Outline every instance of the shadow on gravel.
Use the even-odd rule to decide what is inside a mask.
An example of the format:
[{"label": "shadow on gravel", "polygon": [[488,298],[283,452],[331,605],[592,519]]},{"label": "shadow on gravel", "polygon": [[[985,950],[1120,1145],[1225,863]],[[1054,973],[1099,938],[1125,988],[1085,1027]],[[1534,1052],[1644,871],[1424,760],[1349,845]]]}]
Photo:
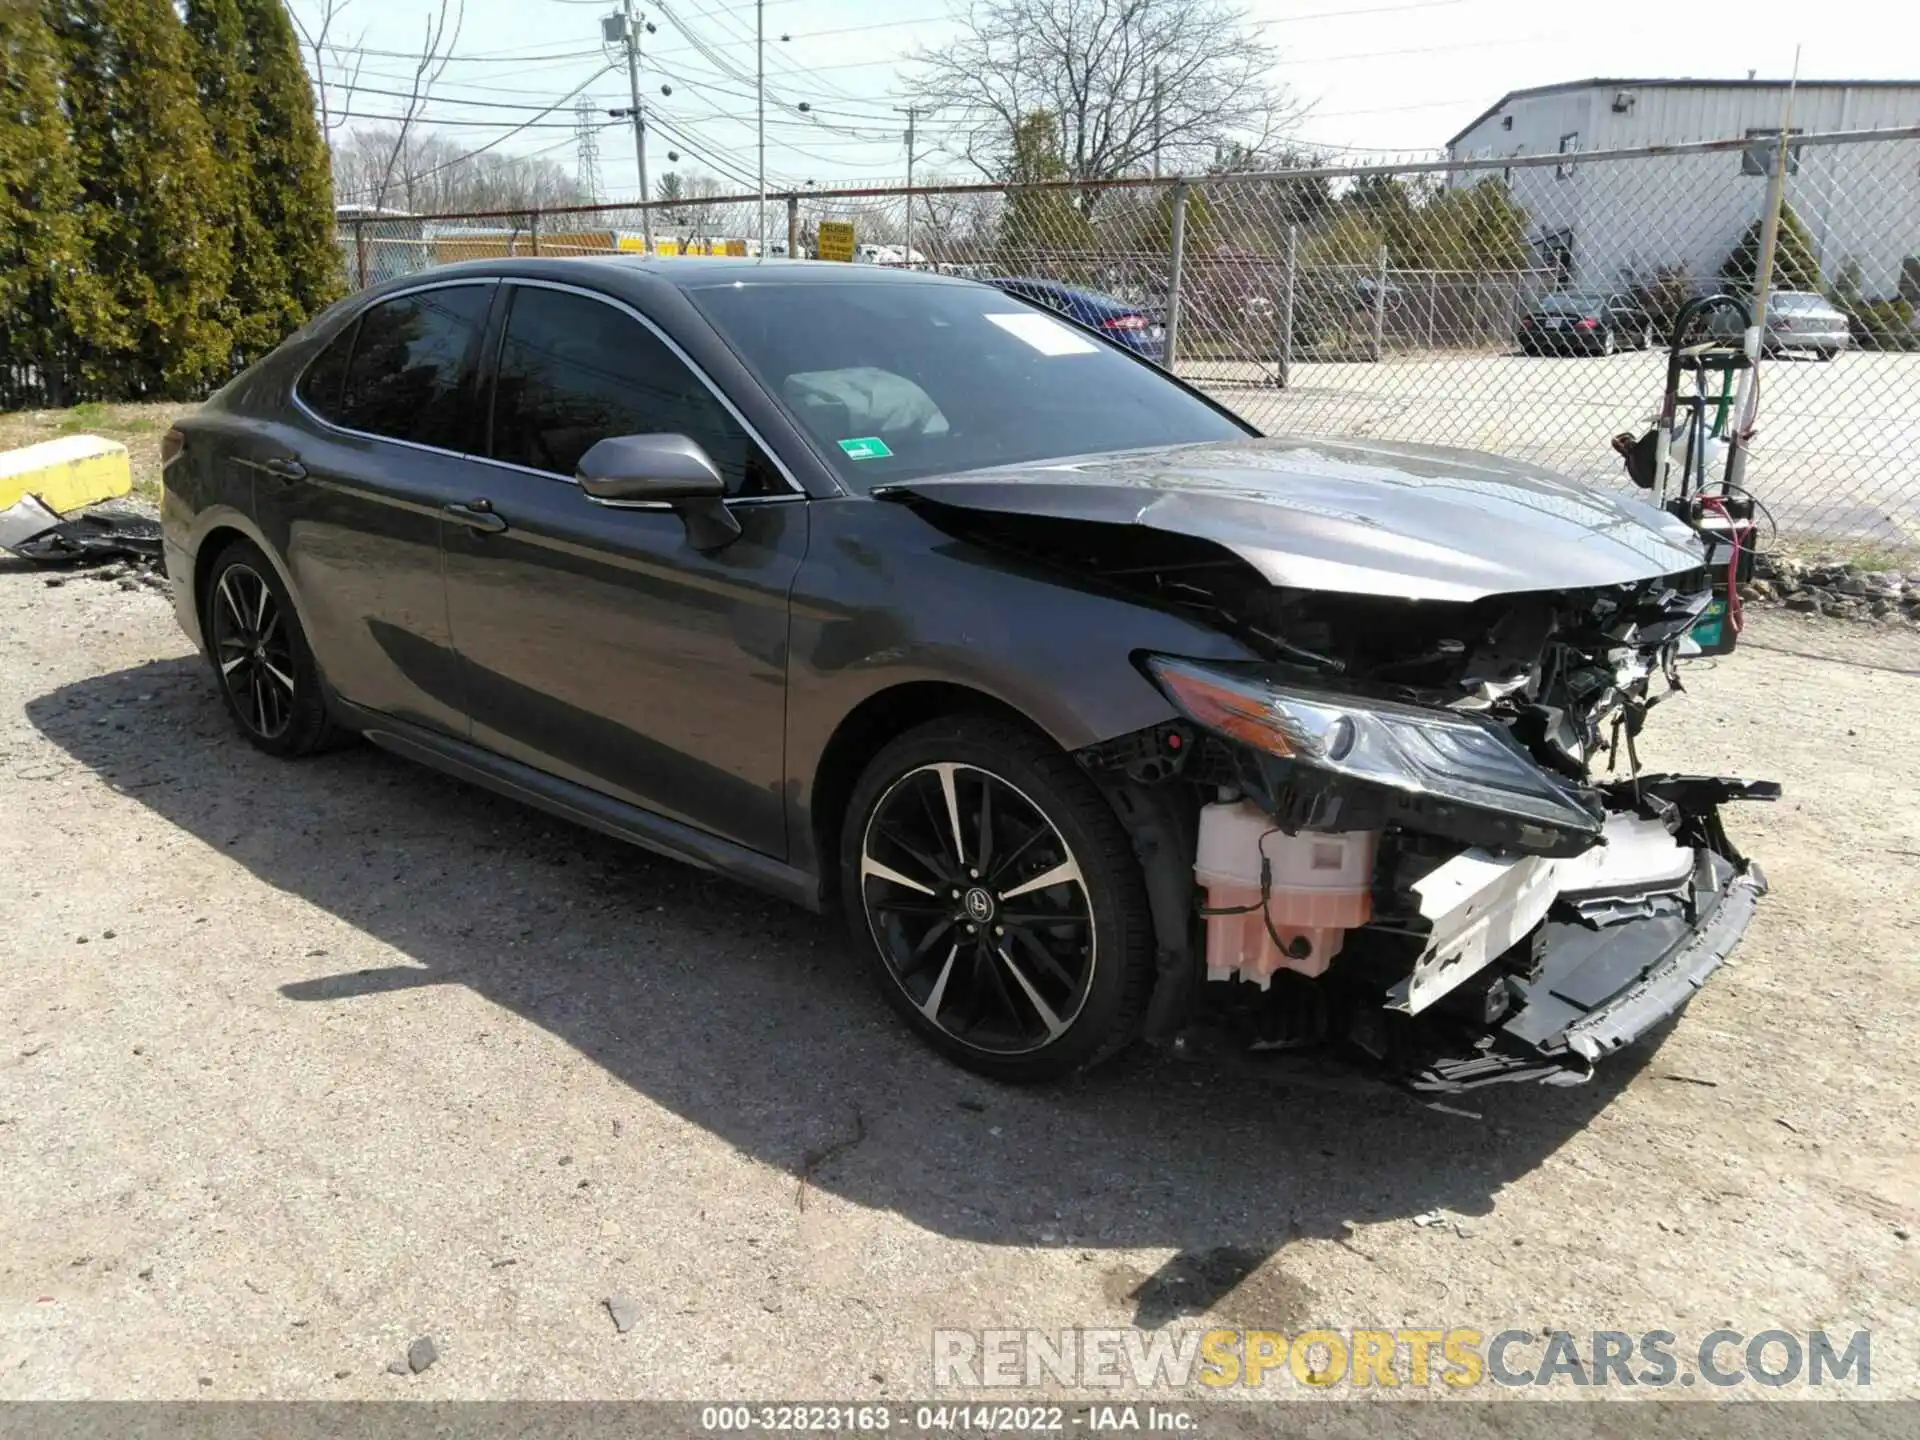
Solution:
[{"label": "shadow on gravel", "polygon": [[[1605,1106],[1643,1060],[1626,1055],[1583,1088],[1496,1087],[1460,1101],[1485,1121],[1429,1110],[1398,1091],[1311,1074],[1260,1073],[1139,1054],[1068,1085],[1021,1092],[964,1074],[924,1051],[868,989],[846,954],[841,925],[458,784],[364,746],[289,765],[255,753],[230,728],[201,661],[176,658],[85,680],[31,701],[30,720],[77,762],[276,888],[298,895],[401,953],[406,964],[339,974],[316,954],[311,978],[281,987],[287,1003],[376,1008],[394,990],[457,984],[557,1035],[636,1091],[796,1179],[796,1204],[810,1186],[946,1235],[994,1244],[1170,1248],[1178,1253],[1152,1275],[1116,1263],[1102,1276],[1107,1295],[1146,1327],[1209,1310],[1232,1322],[1286,1328],[1323,1308],[1278,1254],[1293,1237],[1344,1238],[1350,1223],[1412,1217],[1438,1208],[1466,1218],[1490,1213],[1501,1187],[1531,1170]],[[1455,1237],[1435,1228],[1436,1266]]]}]

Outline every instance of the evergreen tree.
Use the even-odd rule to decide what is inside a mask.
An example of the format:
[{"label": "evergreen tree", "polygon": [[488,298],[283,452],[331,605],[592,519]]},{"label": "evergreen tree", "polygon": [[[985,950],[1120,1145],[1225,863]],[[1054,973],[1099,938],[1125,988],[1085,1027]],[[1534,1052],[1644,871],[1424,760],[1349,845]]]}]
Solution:
[{"label": "evergreen tree", "polygon": [[6,343],[0,362],[32,368],[52,405],[68,404],[85,376],[84,358],[91,349],[114,343],[113,316],[92,268],[77,211],[81,183],[60,100],[60,50],[44,15],[32,4],[0,4],[0,181],[0,332]]},{"label": "evergreen tree", "polygon": [[282,0],[188,0],[186,23],[191,36],[196,87],[218,168],[216,186],[232,259],[232,277],[223,317],[232,333],[236,362],[245,364],[264,354],[341,292],[341,257],[333,239],[331,178],[324,145],[313,117],[313,98]]},{"label": "evergreen tree", "polygon": [[[1001,221],[999,244],[1003,264],[1016,268],[1035,257],[1090,249],[1093,237],[1090,225],[1067,188],[1013,189]],[[1052,112],[1038,110],[1024,117],[1015,129],[1005,181],[1011,187],[1067,178],[1067,167],[1060,149],[1058,124]]]},{"label": "evergreen tree", "polygon": [[80,185],[78,216],[97,274],[126,329],[123,343],[98,355],[98,377],[117,397],[196,397],[230,373],[234,354],[222,315],[230,269],[215,157],[188,67],[188,36],[169,0],[46,0],[63,50],[66,105]]},{"label": "evergreen tree", "polygon": [[[1189,255],[1202,255],[1215,241],[1214,211],[1207,186],[1189,186],[1183,237],[1184,252]],[[1171,249],[1174,207],[1174,189],[1169,186],[1159,191],[1146,217],[1146,223],[1135,242],[1135,247],[1159,253],[1169,253]]]},{"label": "evergreen tree", "polygon": [[[1818,292],[1821,288],[1821,273],[1810,234],[1791,206],[1783,204],[1776,240],[1771,288]],[[1755,288],[1764,218],[1752,223],[1722,265],[1721,278],[1731,288],[1740,292],[1750,292]]]},{"label": "evergreen tree", "polygon": [[255,219],[283,260],[290,303],[282,313],[282,334],[274,336],[274,343],[345,293],[343,255],[336,241],[330,155],[316,119],[313,92],[283,0],[234,0],[251,43],[250,70],[253,125],[252,151],[259,178],[255,202]]},{"label": "evergreen tree", "polygon": [[254,88],[249,63],[251,46],[238,0],[189,0],[186,12],[193,77],[215,162],[212,184],[220,226],[227,239],[231,258],[230,282],[221,300],[220,319],[229,331],[237,364],[251,363],[299,323],[293,316],[286,263],[259,219],[266,184],[254,156]]}]

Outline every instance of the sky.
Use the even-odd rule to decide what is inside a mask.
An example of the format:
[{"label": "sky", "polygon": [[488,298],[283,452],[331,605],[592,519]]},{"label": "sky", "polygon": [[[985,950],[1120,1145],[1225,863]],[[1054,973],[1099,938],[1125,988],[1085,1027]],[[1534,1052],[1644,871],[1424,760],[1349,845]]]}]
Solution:
[{"label": "sky", "polygon": [[[1815,7],[1798,0],[1752,0],[1738,8],[1635,0],[1579,7],[1534,0],[1241,0],[1249,20],[1280,53],[1277,78],[1310,107],[1295,139],[1358,158],[1434,151],[1509,90],[1595,76],[1787,77],[1798,57],[1802,79],[1875,79],[1920,77],[1920,6],[1888,0],[1841,0]],[[955,35],[954,11],[965,0],[764,0],[765,58],[769,102],[766,165],[769,187],[897,182],[906,172],[905,117],[893,111],[910,97],[911,54]],[[428,120],[473,146],[494,143],[501,153],[546,154],[572,169],[577,160],[575,98],[545,116],[539,112],[575,91],[593,103],[601,199],[622,200],[639,194],[632,130],[603,112],[628,103],[624,60],[600,44],[601,17],[617,7],[608,0],[468,0],[454,55],[427,107]],[[647,113],[649,178],[669,169],[712,173],[748,189],[756,174],[754,0],[633,0],[654,31],[643,38],[641,85]],[[404,109],[412,62],[438,0],[337,0],[334,35],[366,50],[351,113],[372,121]],[[939,149],[939,123],[923,121],[916,177],[978,178]],[[291,0],[296,14],[311,21],[324,0]]]}]

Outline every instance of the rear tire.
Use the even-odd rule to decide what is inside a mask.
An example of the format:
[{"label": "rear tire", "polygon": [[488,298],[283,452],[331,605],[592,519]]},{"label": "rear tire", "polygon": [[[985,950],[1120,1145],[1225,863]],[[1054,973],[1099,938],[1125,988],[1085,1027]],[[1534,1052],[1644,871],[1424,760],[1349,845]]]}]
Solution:
[{"label": "rear tire", "polygon": [[840,860],[841,889],[853,942],[883,995],[917,1033],[956,1064],[1000,1080],[1018,1083],[1050,1080],[1087,1068],[1124,1048],[1137,1034],[1154,968],[1154,941],[1144,886],[1128,837],[1108,802],[1070,759],[1042,736],[1008,720],[958,715],[930,722],[895,739],[874,757],[854,790],[843,827]]},{"label": "rear tire", "polygon": [[1836,358],[1839,351],[1834,347],[1826,347],[1817,351],[1817,358],[1824,363],[1830,363]]},{"label": "rear tire", "polygon": [[206,591],[200,598],[202,634],[223,702],[242,735],[256,748],[280,758],[296,758],[325,748],[343,738],[329,718],[318,670],[290,598],[273,566],[253,542],[237,538],[219,552],[209,570]]},{"label": "rear tire", "polygon": [[1612,356],[1618,352],[1618,337],[1614,330],[1608,329],[1602,335],[1600,352],[1602,356]]}]

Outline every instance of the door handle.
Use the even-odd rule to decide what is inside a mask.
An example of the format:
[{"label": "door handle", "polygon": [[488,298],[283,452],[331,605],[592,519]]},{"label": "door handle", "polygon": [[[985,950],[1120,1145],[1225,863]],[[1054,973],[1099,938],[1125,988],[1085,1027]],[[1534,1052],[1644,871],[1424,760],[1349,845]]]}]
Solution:
[{"label": "door handle", "polygon": [[459,523],[475,530],[487,533],[497,533],[508,529],[507,521],[493,510],[491,502],[484,498],[477,498],[466,502],[453,502],[443,506],[443,512]]},{"label": "door handle", "polygon": [[297,458],[277,456],[268,458],[264,463],[264,467],[269,473],[282,480],[292,481],[307,478],[308,470]]}]

